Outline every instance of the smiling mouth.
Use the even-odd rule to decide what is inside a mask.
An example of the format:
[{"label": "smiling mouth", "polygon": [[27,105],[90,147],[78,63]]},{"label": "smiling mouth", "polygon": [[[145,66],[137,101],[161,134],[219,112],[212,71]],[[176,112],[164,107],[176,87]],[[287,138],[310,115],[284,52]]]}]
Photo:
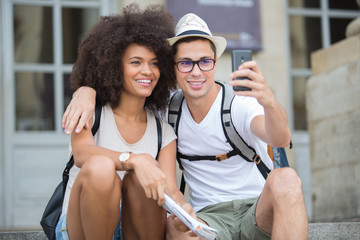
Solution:
[{"label": "smiling mouth", "polygon": [[149,84],[153,81],[151,80],[136,80],[136,82],[141,83],[145,83]]},{"label": "smiling mouth", "polygon": [[204,83],[206,81],[188,81],[189,84],[194,85],[200,85]]}]

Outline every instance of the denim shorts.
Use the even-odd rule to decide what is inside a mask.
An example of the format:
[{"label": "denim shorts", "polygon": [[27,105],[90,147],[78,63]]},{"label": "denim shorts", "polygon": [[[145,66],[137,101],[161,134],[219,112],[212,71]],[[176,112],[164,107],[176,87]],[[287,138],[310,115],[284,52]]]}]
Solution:
[{"label": "denim shorts", "polygon": [[218,230],[217,240],[227,240],[231,239],[236,240],[251,239],[258,240],[266,240],[271,239],[271,236],[257,227],[255,219],[255,211],[258,198],[250,198],[252,199],[233,200],[235,201],[224,202],[208,206],[200,210],[196,213],[197,217],[201,219],[206,222],[210,226]]},{"label": "denim shorts", "polygon": [[[56,235],[56,240],[69,240],[67,225],[67,219],[66,221],[67,215],[68,214],[64,214],[60,219],[56,227],[56,231],[55,229]],[[121,222],[121,218],[119,218],[118,226],[117,227],[114,233],[113,238],[112,240],[122,240]]]}]

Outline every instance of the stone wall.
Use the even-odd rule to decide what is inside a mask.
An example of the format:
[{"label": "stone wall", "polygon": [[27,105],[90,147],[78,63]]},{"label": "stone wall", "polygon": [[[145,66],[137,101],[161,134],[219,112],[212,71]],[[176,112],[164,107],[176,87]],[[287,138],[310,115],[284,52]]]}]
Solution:
[{"label": "stone wall", "polygon": [[320,50],[312,54],[312,65],[313,75],[307,82],[307,105],[310,142],[313,201],[312,221],[342,221],[360,219],[360,213],[360,89],[360,33],[335,44],[329,48]]}]

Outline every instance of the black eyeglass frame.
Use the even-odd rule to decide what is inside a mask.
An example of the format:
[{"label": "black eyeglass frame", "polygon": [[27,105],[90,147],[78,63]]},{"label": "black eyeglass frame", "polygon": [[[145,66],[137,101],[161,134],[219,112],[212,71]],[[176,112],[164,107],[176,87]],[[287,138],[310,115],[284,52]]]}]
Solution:
[{"label": "black eyeglass frame", "polygon": [[[175,62],[175,64],[179,72],[186,73],[192,72],[195,65],[197,65],[200,70],[205,72],[213,70],[215,65],[216,61],[215,59],[207,58],[203,59],[201,59],[196,61],[188,60],[182,60]],[[190,70],[188,71],[181,71],[179,68],[178,64],[182,62],[191,62],[192,64],[192,66]],[[201,66],[200,67],[200,62],[205,60],[209,61],[209,60],[213,62],[212,68],[207,70],[203,70]]]}]

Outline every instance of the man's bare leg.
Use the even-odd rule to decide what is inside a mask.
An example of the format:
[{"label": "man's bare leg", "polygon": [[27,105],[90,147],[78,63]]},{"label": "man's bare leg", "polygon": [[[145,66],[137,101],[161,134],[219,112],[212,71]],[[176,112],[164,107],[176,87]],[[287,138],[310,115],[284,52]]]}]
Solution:
[{"label": "man's bare leg", "polygon": [[270,173],[268,177],[262,193],[258,201],[256,209],[256,222],[258,227],[264,231],[272,235],[272,239],[307,239],[308,233],[308,221],[303,197],[301,180],[292,168],[282,168],[278,169],[275,169]]}]

